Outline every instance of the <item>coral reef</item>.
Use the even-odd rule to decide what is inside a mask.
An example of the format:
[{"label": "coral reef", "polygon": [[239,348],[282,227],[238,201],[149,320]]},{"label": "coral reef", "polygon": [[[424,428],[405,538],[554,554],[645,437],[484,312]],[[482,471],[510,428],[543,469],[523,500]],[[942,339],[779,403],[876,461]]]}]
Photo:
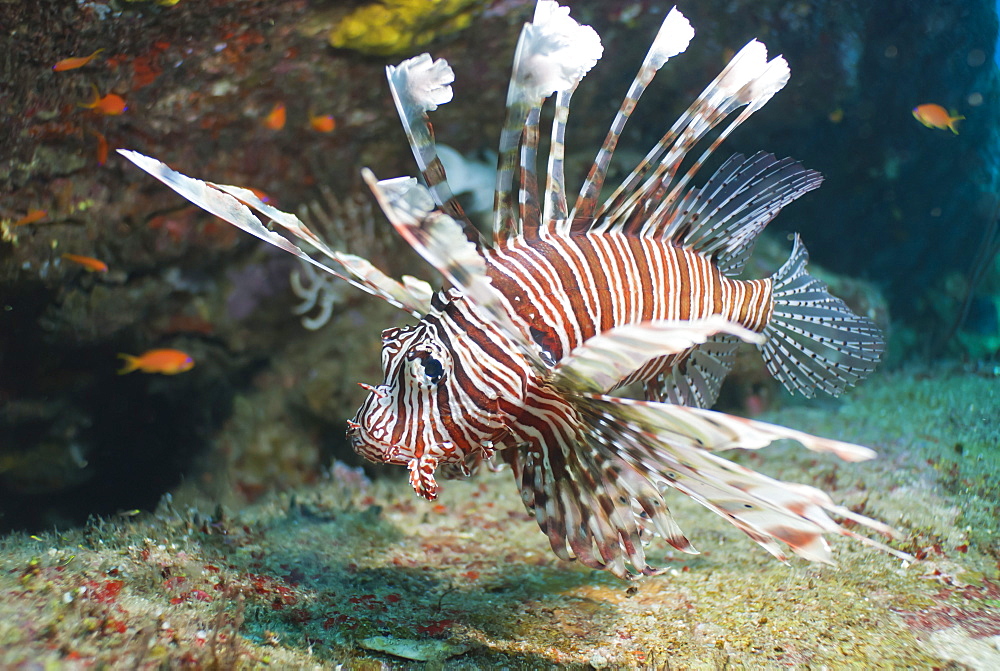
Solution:
[{"label": "coral reef", "polygon": [[356,9],[341,20],[329,35],[330,44],[335,47],[352,49],[365,54],[384,56],[409,53],[418,48],[423,47],[436,38],[467,28],[487,3],[483,0],[383,0],[369,3]]}]

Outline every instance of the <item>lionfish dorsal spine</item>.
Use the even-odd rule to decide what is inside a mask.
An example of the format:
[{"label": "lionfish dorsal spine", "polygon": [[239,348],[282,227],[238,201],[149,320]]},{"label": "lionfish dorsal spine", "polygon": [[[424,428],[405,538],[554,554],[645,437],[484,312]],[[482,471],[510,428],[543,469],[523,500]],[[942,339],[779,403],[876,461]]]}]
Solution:
[{"label": "lionfish dorsal spine", "polygon": [[520,187],[518,191],[517,220],[517,234],[529,239],[537,238],[541,225],[538,190],[538,181],[536,172],[537,160],[537,153],[540,137],[539,123],[541,111],[541,104],[530,107],[523,129],[519,149],[519,161],[518,170]]},{"label": "lionfish dorsal spine", "polygon": [[[682,178],[673,185],[672,189],[656,208],[649,219],[640,230],[640,235],[655,234],[656,222],[661,221],[663,211],[672,206],[687,187],[693,177],[711,155],[726,138],[753,113],[759,109],[779,90],[788,82],[789,70],[786,60],[779,56],[766,63],[764,69],[744,85],[735,95],[735,102],[744,107],[737,117],[729,123],[694,162]],[[692,139],[692,145],[701,137]],[[766,60],[766,49],[763,49],[763,55]],[[672,175],[676,167],[669,171]]]},{"label": "lionfish dorsal spine", "polygon": [[606,137],[582,186],[569,219],[569,227],[562,230],[561,234],[587,230],[592,224],[597,203],[612,157],[625,125],[643,93],[661,67],[671,58],[685,51],[694,35],[694,30],[689,21],[674,6],[664,19],[657,34],[646,55],[643,62],[617,112]]},{"label": "lionfish dorsal spine", "polygon": [[476,244],[468,240],[461,225],[450,216],[436,207],[431,192],[410,176],[379,181],[369,169],[363,169],[362,175],[389,221],[400,235],[465,298],[484,320],[496,323],[514,342],[529,362],[540,372],[546,370],[536,346],[512,320],[499,292],[493,287],[491,278],[487,275],[485,259]]},{"label": "lionfish dorsal spine", "polygon": [[480,246],[485,243],[475,226],[469,221],[451,190],[445,171],[438,154],[428,113],[452,100],[453,92],[451,85],[454,80],[454,72],[445,59],[432,59],[429,54],[425,53],[406,60],[395,66],[386,65],[386,74],[391,93],[415,160],[436,205],[444,212],[460,223],[467,238]]},{"label": "lionfish dorsal spine", "polygon": [[[494,242],[499,244],[513,237],[524,235],[526,229],[536,232],[541,225],[538,203],[536,167],[539,113],[544,100],[555,93],[572,90],[601,57],[603,50],[599,36],[590,26],[581,25],[570,17],[568,8],[559,6],[555,0],[538,0],[532,20],[523,27],[516,47],[512,74],[507,94],[506,113],[499,144],[494,213]],[[564,190],[564,186],[552,183],[553,189]],[[515,190],[515,174],[520,178]]]},{"label": "lionfish dorsal spine", "polygon": [[546,182],[541,223],[543,234],[560,234],[560,227],[568,218],[568,209],[565,182],[565,136],[571,98],[576,87],[556,93],[554,117],[552,123],[550,145],[546,174]]},{"label": "lionfish dorsal spine", "polygon": [[788,64],[779,56],[768,63],[766,46],[753,39],[735,55],[723,71],[706,88],[599,209],[594,230],[615,230],[627,233],[651,235],[658,210],[661,214],[676,198],[708,157],[721,142],[717,137],[682,178],[674,184],[674,177],[687,154],[707,132],[723,121],[731,112],[743,106],[748,106],[723,132],[722,137],[727,136],[787,82]]}]

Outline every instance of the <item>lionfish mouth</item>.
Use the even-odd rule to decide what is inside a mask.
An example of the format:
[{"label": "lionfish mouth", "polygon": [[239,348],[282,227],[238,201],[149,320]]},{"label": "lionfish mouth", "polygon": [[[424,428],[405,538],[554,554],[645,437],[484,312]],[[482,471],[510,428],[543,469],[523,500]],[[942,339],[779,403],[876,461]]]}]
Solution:
[{"label": "lionfish mouth", "polygon": [[410,473],[409,481],[415,492],[422,497],[428,500],[436,499],[439,488],[434,476],[440,457],[445,456],[452,449],[452,443],[448,442],[426,448],[420,455],[410,457],[402,456],[403,451],[402,446],[375,441],[364,435],[361,424],[349,419],[347,435],[355,452],[372,462],[407,466]]},{"label": "lionfish mouth", "polygon": [[375,440],[363,430],[361,424],[352,420],[348,420],[348,428],[346,434],[354,451],[361,456],[374,463],[381,463],[397,465],[408,465],[410,459],[400,456],[404,450],[403,446]]}]

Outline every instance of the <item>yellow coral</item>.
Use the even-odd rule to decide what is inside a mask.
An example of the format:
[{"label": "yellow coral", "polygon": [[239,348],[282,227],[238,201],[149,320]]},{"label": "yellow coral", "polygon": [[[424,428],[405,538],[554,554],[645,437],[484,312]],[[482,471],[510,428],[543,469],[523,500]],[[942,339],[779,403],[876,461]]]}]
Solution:
[{"label": "yellow coral", "polygon": [[330,33],[330,44],[335,47],[352,49],[367,54],[385,56],[409,52],[425,45],[439,36],[458,31],[470,25],[477,10],[485,4],[485,0],[382,0],[359,8],[344,18]]}]

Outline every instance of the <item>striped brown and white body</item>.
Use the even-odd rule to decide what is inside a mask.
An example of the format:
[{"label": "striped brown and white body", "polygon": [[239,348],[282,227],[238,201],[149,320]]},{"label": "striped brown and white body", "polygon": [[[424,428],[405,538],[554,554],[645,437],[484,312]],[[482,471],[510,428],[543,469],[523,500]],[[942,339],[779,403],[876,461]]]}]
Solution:
[{"label": "striped brown and white body", "polygon": [[[372,461],[407,466],[414,491],[430,500],[438,494],[437,476],[470,475],[484,460],[509,464],[524,503],[558,555],[627,578],[661,572],[647,563],[643,546],[651,531],[681,551],[694,552],[668,510],[663,495],[677,490],[721,515],[781,560],[785,549],[812,560],[831,561],[824,533],[850,536],[905,557],[834,522],[829,512],[891,536],[892,528],[836,505],[819,489],[774,480],[718,456],[723,449],[757,449],[783,437],[854,462],[876,456],[866,448],[709,410],[742,340],[757,345],[770,372],[792,392],[839,394],[874,370],[884,348],[880,332],[869,320],[854,313],[806,271],[807,252],[797,236],[789,260],[769,279],[739,280],[758,234],[785,205],[820,185],[820,174],[766,153],[728,158],[700,187],[691,180],[720,142],[786,84],[789,66],[754,40],[743,48],[608,198],[599,204],[606,169],[624,126],[644,89],[664,62],[686,49],[694,30],[675,8],[664,21],[615,119],[571,210],[563,179],[564,138],[571,94],[603,52],[596,32],[573,21],[553,0],[540,0],[518,43],[499,151],[492,241],[472,226],[453,197],[436,150],[427,113],[450,100],[453,73],[447,63],[424,54],[387,68],[390,87],[426,187],[409,177],[378,181],[367,170],[363,175],[393,226],[442,276],[450,287],[439,292],[413,277],[394,281],[362,258],[329,248],[299,218],[262,203],[251,190],[196,181],[136,152],[119,152],[208,211],[414,315],[416,324],[382,332],[382,382],[373,386],[347,431],[355,451]],[[543,192],[539,187],[535,166],[542,105],[553,94],[556,102]],[[329,268],[262,224],[244,203],[317,249],[335,265]],[[706,134],[738,109],[738,114],[682,174],[680,164]],[[608,395],[633,382],[645,383],[642,400]]]},{"label": "striped brown and white body", "polygon": [[[532,336],[546,360],[553,364],[594,336],[620,326],[663,320],[694,320],[718,316],[758,333],[763,331],[772,313],[770,279],[740,280],[724,276],[707,256],[651,238],[608,232],[515,241],[486,253],[488,275],[505,299],[505,307]],[[621,385],[650,379],[683,360],[686,352],[655,359],[625,378]]]}]

